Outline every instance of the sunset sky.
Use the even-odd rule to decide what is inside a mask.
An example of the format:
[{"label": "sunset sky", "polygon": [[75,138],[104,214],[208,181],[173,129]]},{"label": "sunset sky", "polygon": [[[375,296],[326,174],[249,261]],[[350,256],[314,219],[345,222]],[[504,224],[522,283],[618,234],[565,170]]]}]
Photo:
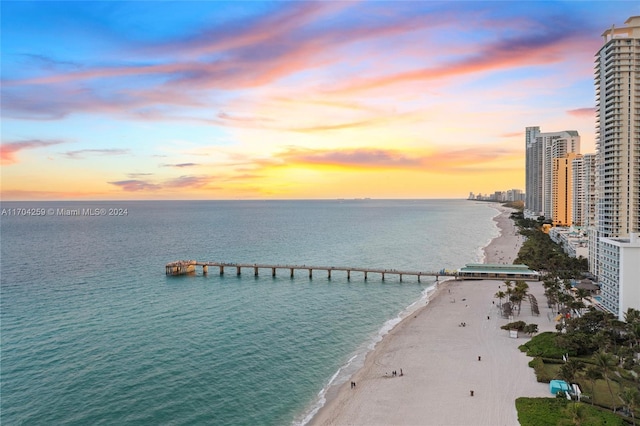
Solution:
[{"label": "sunset sky", "polygon": [[582,139],[582,153],[594,152],[594,55],[602,44],[601,32],[640,13],[640,2],[413,1],[409,2],[326,1],[320,2],[109,1],[55,2],[1,1],[1,197],[6,200],[235,199],[388,198],[465,198],[469,193],[524,188],[524,128],[539,125],[543,132],[577,129]]}]

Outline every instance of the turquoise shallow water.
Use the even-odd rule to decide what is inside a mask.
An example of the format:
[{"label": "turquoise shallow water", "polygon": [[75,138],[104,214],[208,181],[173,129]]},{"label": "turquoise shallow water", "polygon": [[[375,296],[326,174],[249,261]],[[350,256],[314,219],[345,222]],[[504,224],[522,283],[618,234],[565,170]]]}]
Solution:
[{"label": "turquoise shallow water", "polygon": [[480,260],[481,249],[498,231],[491,219],[498,212],[489,205],[461,200],[349,201],[116,202],[2,203],[2,208],[28,207],[59,208],[127,208],[126,217],[55,216],[33,217],[2,216],[0,224],[1,248],[0,324],[1,330],[1,424],[27,424],[192,424],[275,425],[301,423],[321,404],[325,389],[343,379],[361,363],[364,355],[410,306],[423,298],[432,282],[387,277],[384,282],[371,274],[366,282],[354,274],[351,280],[335,272],[330,281],[319,271],[311,280],[302,272],[292,279],[283,271],[274,278],[266,271],[260,276],[211,273],[207,276],[165,277],[164,264],[179,259],[243,262],[341,265],[420,270],[452,269]]}]

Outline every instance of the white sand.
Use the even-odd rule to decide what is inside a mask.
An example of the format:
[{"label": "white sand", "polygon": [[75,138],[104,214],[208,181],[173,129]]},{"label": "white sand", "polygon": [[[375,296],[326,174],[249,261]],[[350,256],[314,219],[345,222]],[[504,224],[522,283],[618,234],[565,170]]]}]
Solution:
[{"label": "white sand", "polygon": [[[440,284],[438,292],[426,306],[396,326],[367,357],[364,366],[350,379],[356,382],[356,389],[351,389],[349,381],[342,386],[335,398],[329,401],[311,421],[315,425],[518,425],[515,398],[522,396],[549,397],[548,385],[536,382],[533,370],[527,364],[531,359],[519,351],[518,346],[526,342],[528,337],[510,338],[508,332],[499,328],[509,320],[501,318],[498,312],[499,301],[493,297],[500,288],[505,289],[503,281],[449,281]],[[511,263],[517,253],[521,240],[509,216],[510,210],[499,206],[502,212],[496,219],[503,233],[485,249],[486,263]],[[529,282],[530,293],[535,295],[539,304],[540,316],[533,316],[528,302],[523,302],[521,315],[513,319],[538,324],[539,331],[554,330],[552,315],[547,307],[541,282]],[[390,376],[394,369],[399,376]]]}]

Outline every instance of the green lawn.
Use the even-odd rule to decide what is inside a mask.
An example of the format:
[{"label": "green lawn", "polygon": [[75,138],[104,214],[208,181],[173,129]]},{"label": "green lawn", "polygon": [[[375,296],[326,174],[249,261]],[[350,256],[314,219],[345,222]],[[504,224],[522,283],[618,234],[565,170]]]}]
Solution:
[{"label": "green lawn", "polygon": [[581,403],[574,403],[565,399],[553,398],[519,398],[515,400],[518,414],[518,420],[521,426],[532,426],[567,425],[598,426],[602,425],[611,426],[625,426],[626,422],[621,418],[612,413],[606,411],[602,411],[589,405]]},{"label": "green lawn", "polygon": [[623,391],[621,387],[616,381],[610,380],[611,389],[615,398],[612,400],[607,383],[604,379],[596,380],[595,383],[595,388],[593,391],[591,381],[585,379],[583,375],[579,373],[577,381],[581,388],[582,392],[588,394],[589,396],[593,396],[595,391],[595,397],[594,404],[610,407],[613,408],[613,401],[618,409],[623,405],[618,395]]}]

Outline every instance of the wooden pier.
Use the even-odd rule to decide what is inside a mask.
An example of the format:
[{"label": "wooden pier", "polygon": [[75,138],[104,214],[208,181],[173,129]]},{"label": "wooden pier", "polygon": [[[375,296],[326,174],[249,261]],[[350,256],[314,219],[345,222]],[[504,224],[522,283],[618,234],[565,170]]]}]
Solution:
[{"label": "wooden pier", "polygon": [[197,267],[201,267],[204,275],[208,274],[210,267],[217,268],[220,275],[224,275],[226,270],[234,271],[237,276],[240,276],[243,269],[253,271],[253,276],[259,276],[259,270],[270,270],[272,277],[276,277],[276,271],[281,270],[288,271],[290,277],[293,278],[296,271],[304,271],[311,280],[314,271],[326,271],[328,280],[332,278],[332,272],[339,272],[346,273],[347,280],[350,280],[352,273],[362,274],[364,281],[368,279],[369,274],[375,274],[380,276],[383,282],[387,275],[398,276],[401,283],[404,276],[416,276],[419,283],[422,276],[435,277],[437,281],[440,276],[448,276],[457,277],[457,271],[447,271],[443,270],[438,272],[389,269],[363,268],[359,267],[294,265],[286,264],[260,264],[216,262],[203,262],[192,260],[183,260],[166,264],[166,275],[176,275],[195,274]]}]

